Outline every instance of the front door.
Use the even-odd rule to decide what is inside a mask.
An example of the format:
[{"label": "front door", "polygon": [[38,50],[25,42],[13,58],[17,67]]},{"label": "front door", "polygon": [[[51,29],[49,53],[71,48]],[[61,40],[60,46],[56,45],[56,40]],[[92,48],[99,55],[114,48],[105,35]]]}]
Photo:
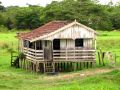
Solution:
[{"label": "front door", "polygon": [[52,42],[50,41],[45,41],[44,54],[44,60],[48,61],[52,61],[53,59],[53,54],[52,49],[53,51],[52,46]]}]

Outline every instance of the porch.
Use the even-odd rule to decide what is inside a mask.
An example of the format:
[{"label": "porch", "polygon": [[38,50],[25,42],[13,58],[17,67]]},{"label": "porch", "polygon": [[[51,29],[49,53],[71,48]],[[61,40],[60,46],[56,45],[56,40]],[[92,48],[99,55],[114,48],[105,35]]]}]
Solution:
[{"label": "porch", "polygon": [[[28,48],[24,48],[24,54],[26,55],[27,59],[34,61],[45,62],[43,61],[51,60],[53,62],[84,62],[95,61],[95,49],[89,49],[85,48],[79,49],[71,49],[53,50],[52,55],[50,55],[51,50],[48,49],[49,50],[45,51],[47,49],[42,50],[36,50]],[[46,52],[46,54],[43,53]]]},{"label": "porch", "polygon": [[55,39],[51,41],[49,40],[41,40],[33,42],[32,43],[27,41],[28,42],[24,43],[23,47],[21,48],[23,53],[25,54],[27,59],[26,62],[30,62],[33,68],[34,71],[34,67],[36,71],[49,72],[55,72],[64,71],[65,67],[67,66],[68,70],[70,67],[72,71],[74,67],[75,70],[76,65],[82,67],[82,66],[87,67],[85,66],[89,67],[90,65],[90,67],[94,66],[95,61],[96,57],[95,53],[96,49],[95,49],[96,47],[95,40],[90,38],[91,39],[87,38],[89,39],[75,39],[77,40],[69,39]]}]

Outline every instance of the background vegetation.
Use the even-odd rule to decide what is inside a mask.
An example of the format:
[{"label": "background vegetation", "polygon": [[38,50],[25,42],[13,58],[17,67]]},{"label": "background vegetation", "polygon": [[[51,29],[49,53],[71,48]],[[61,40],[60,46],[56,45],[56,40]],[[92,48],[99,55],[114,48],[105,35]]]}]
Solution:
[{"label": "background vegetation", "polygon": [[77,21],[90,27],[97,30],[109,30],[120,29],[120,3],[118,3],[115,5],[111,2],[108,3],[108,5],[102,5],[97,2],[97,0],[64,0],[60,2],[56,1],[54,1],[50,4],[49,4],[45,7],[34,5],[28,5],[28,7],[22,7],[14,6],[4,7],[1,2],[0,5],[0,26],[5,27],[9,30],[16,28],[19,29],[33,29],[38,27],[50,21],[55,20],[67,20],[72,21],[76,19]]}]

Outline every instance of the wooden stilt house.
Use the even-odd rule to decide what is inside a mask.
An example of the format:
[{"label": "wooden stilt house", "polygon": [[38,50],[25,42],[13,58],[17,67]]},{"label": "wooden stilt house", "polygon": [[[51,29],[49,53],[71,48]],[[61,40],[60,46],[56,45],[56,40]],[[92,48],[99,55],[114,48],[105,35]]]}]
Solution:
[{"label": "wooden stilt house", "polygon": [[23,65],[23,62],[22,61],[20,67],[24,67],[30,70],[36,71],[37,72],[39,71],[48,73],[64,71],[65,70],[71,71],[81,67],[81,68],[85,66],[86,65],[90,65],[92,66],[95,62],[96,41],[96,37],[97,33],[92,29],[84,25],[79,23],[76,21],[72,22],[62,21],[52,21],[30,32],[23,34],[19,34],[20,48],[20,52],[24,53],[26,55],[26,59]]}]

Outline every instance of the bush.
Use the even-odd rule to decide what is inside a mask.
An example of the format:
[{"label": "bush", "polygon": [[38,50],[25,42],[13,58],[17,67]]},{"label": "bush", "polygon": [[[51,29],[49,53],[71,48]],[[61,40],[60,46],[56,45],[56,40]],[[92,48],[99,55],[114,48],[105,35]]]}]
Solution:
[{"label": "bush", "polygon": [[3,43],[1,47],[3,49],[8,49],[9,47],[10,46],[6,43]]},{"label": "bush", "polygon": [[9,48],[7,50],[9,53],[16,52],[12,49],[14,48]]},{"label": "bush", "polygon": [[8,31],[7,27],[3,26],[4,25],[0,25],[0,32],[4,32]]}]

